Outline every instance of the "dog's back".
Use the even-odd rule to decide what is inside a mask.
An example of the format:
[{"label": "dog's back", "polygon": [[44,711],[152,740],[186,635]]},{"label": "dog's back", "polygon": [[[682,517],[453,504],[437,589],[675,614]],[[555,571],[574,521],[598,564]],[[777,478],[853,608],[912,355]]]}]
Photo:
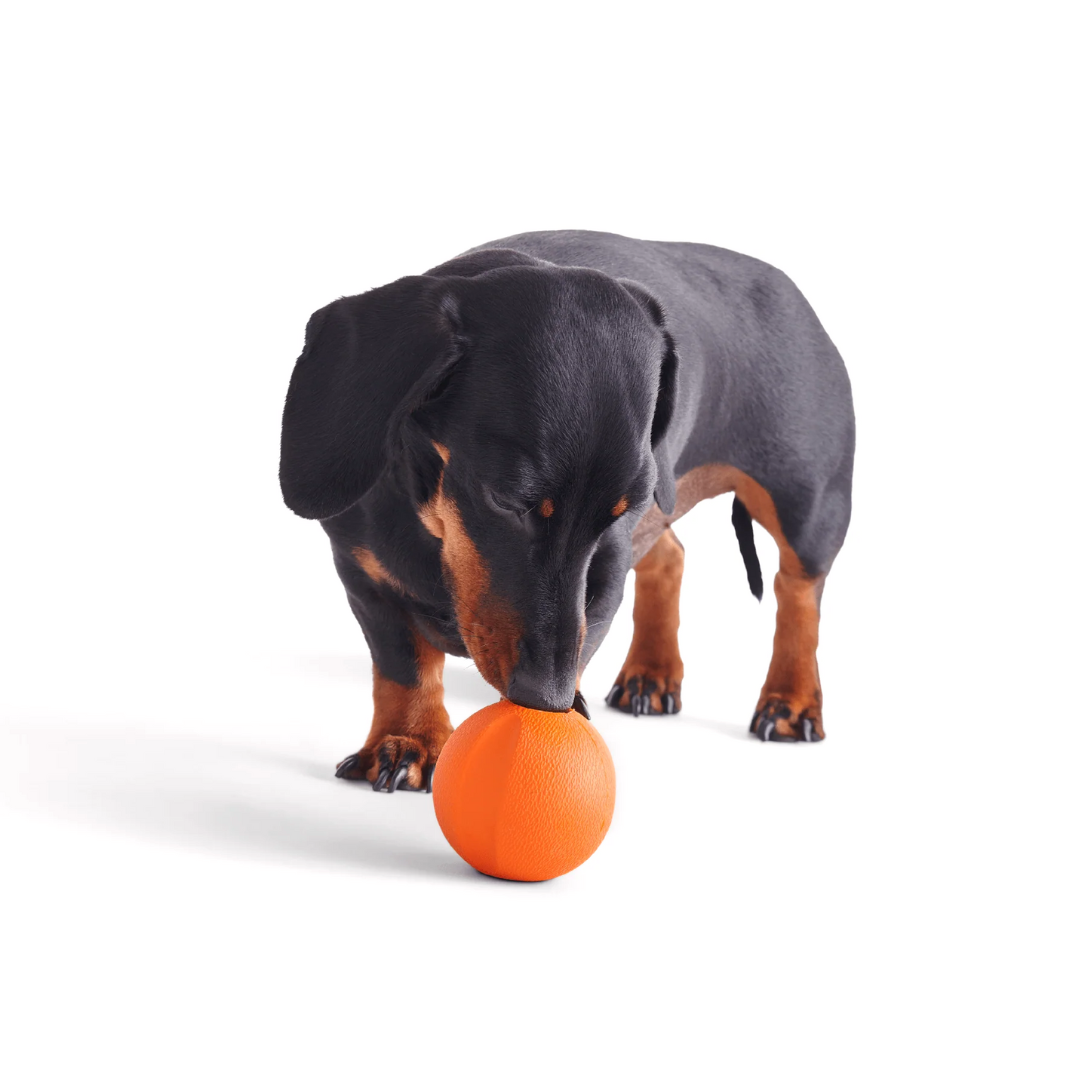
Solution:
[{"label": "dog's back", "polygon": [[723,462],[754,476],[771,494],[779,514],[807,566],[827,568],[843,540],[849,518],[855,430],[850,386],[842,359],[806,299],[786,274],[761,260],[706,244],[640,240],[602,232],[570,230],[522,233],[480,245],[475,251],[507,247],[561,266],[584,266],[640,282],[660,300],[680,355],[678,407],[667,438],[677,477],[710,463]]}]

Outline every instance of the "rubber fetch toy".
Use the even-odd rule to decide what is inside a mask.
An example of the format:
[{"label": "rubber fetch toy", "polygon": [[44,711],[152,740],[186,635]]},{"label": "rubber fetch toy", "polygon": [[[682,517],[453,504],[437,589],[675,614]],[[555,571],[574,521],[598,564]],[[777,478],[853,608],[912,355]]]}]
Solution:
[{"label": "rubber fetch toy", "polygon": [[543,881],[565,874],[588,859],[603,841],[611,821],[615,800],[615,770],[608,748],[594,726],[577,711],[547,712],[520,707],[504,699],[474,714],[456,729],[442,750],[433,777],[433,801],[438,822],[451,846],[465,861],[487,876],[520,881]]}]

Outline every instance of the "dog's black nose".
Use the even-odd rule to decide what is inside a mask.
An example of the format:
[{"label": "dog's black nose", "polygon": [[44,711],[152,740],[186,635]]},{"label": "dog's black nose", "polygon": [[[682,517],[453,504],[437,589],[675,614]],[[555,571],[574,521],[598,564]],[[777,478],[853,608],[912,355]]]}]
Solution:
[{"label": "dog's black nose", "polygon": [[555,712],[569,710],[573,705],[576,689],[576,678],[557,680],[549,675],[543,676],[533,670],[519,669],[514,672],[507,690],[507,698],[514,703],[532,709]]}]

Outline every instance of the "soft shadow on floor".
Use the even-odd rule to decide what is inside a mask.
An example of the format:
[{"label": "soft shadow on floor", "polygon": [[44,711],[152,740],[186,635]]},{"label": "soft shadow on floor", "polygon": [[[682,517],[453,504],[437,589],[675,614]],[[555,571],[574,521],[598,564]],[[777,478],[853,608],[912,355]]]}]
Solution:
[{"label": "soft shadow on floor", "polygon": [[[274,657],[274,662],[286,665],[293,670],[305,674],[331,679],[342,679],[354,682],[370,693],[371,675],[371,660],[365,653],[354,654],[284,654]],[[486,683],[474,666],[462,667],[451,661],[447,663],[444,673],[444,685],[447,695],[480,707],[495,702],[499,696],[498,692]]]},{"label": "soft shadow on floor", "polygon": [[706,729],[739,741],[746,741],[751,737],[749,733],[749,720],[745,723],[739,723],[698,716],[684,711],[673,718],[679,722]]},{"label": "soft shadow on floor", "polygon": [[463,863],[445,842],[434,819],[429,796],[417,793],[376,794],[366,785],[335,780],[326,763],[297,755],[226,743],[201,736],[162,735],[133,728],[55,723],[3,732],[4,800],[58,817],[186,847],[250,857],[303,862],[339,868],[490,882]]},{"label": "soft shadow on floor", "polygon": [[602,698],[597,696],[598,705],[589,705],[594,720],[602,720],[613,717],[622,718],[628,723],[643,725],[650,725],[650,730],[659,734],[664,729],[669,731],[683,725],[695,726],[742,742],[749,738],[749,721],[746,724],[697,715],[684,709],[675,715],[660,715],[652,714],[633,717],[629,714],[606,705]]}]

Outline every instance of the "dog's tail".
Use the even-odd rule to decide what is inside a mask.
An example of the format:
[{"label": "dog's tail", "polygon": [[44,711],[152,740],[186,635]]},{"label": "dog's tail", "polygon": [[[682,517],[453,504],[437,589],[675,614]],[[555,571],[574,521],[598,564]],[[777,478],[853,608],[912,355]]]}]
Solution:
[{"label": "dog's tail", "polygon": [[750,590],[759,602],[763,596],[763,582],[761,569],[755,545],[751,518],[744,504],[737,497],[733,499],[732,522],[746,570]]}]

